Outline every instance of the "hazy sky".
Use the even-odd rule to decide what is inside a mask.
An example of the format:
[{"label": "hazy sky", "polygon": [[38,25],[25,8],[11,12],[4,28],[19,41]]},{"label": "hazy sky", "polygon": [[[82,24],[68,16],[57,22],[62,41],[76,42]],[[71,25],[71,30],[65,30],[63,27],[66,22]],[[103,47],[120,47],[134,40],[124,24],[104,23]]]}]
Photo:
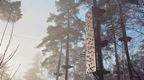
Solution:
[{"label": "hazy sky", "polygon": [[[28,68],[30,68],[32,61],[33,63],[33,58],[36,54],[40,53],[40,50],[35,48],[38,44],[39,43],[40,43],[42,38],[46,35],[46,31],[47,25],[46,21],[49,14],[49,12],[55,12],[54,5],[54,0],[22,0],[22,5],[21,7],[23,16],[22,17],[15,25],[14,35],[12,43],[10,48],[11,48],[9,52],[12,50],[14,50],[19,43],[20,45],[19,50],[10,62],[12,71],[17,68],[20,63],[21,65],[21,69],[20,67],[18,74],[16,75],[20,75],[19,73],[23,74]],[[4,26],[6,22],[4,22],[0,21],[0,38],[3,31],[4,27]],[[9,29],[7,30],[7,34],[5,38],[3,46],[4,45],[5,45],[8,39],[9,34],[11,26],[9,24]],[[4,49],[1,50],[1,51],[2,52]]]}]

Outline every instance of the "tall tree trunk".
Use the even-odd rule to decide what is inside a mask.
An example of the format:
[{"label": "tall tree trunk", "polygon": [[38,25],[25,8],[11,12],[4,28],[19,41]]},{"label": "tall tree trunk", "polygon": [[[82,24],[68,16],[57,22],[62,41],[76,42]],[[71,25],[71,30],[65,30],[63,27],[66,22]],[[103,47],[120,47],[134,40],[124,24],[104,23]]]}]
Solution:
[{"label": "tall tree trunk", "polygon": [[[65,76],[65,80],[68,80],[68,71],[69,67],[68,69],[69,63],[68,65],[69,59],[69,32],[70,28],[69,30],[70,26],[70,22],[69,17],[70,19],[70,13],[68,9],[67,14],[68,12],[67,26],[68,24],[67,29],[68,27],[67,32],[67,39],[66,46],[67,44],[66,55],[66,61],[65,62],[66,66],[66,70],[65,73],[66,71]],[[69,1],[70,0],[68,0],[68,1]]]},{"label": "tall tree trunk", "polygon": [[61,60],[62,52],[62,39],[60,42],[60,54],[58,63],[57,70],[56,80],[59,80],[60,74],[61,74],[60,71]]},{"label": "tall tree trunk", "polygon": [[116,60],[115,58],[116,63],[117,71],[116,69],[117,76],[117,80],[120,80],[120,71],[118,58],[117,47],[116,37],[115,32],[115,28],[112,23],[113,35],[114,43],[115,55]]},{"label": "tall tree trunk", "polygon": [[132,70],[131,66],[132,68],[131,63],[129,53],[128,46],[127,41],[128,43],[127,38],[125,27],[124,20],[122,19],[123,17],[122,12],[120,18],[121,18],[120,22],[121,21],[120,25],[121,23],[120,27],[121,25],[123,37],[124,39],[124,43],[123,41],[124,45],[125,52],[127,59],[127,63],[129,74],[130,80],[134,80],[133,77]]},{"label": "tall tree trunk", "polygon": [[124,39],[123,44],[124,44],[124,48],[127,60],[127,63],[129,75],[130,80],[134,80],[133,77],[131,66],[132,66],[131,63],[129,53],[128,46],[127,41],[128,43],[127,38],[127,36],[125,28],[125,19],[122,9],[122,5],[120,1],[118,0],[117,0],[119,7],[119,11],[120,15],[119,13],[120,21],[120,26],[122,29],[122,36],[123,34],[122,38]]}]

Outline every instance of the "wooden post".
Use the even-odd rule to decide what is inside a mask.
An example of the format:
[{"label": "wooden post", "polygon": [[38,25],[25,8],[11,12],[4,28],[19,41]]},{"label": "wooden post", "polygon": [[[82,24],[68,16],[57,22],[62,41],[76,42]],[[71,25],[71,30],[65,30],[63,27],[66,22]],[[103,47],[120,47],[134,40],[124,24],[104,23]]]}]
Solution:
[{"label": "wooden post", "polygon": [[[97,61],[98,59],[97,65],[98,63],[97,67],[98,65],[98,69],[96,70],[96,74],[98,70],[98,74],[96,75],[98,75],[98,79],[100,80],[104,80],[103,72],[104,70],[103,65],[103,61],[101,49],[101,40],[100,33],[101,29],[100,22],[97,18],[101,17],[102,14],[100,12],[100,15],[95,15],[99,13],[100,9],[98,8],[97,7],[96,0],[93,0],[92,15],[93,13],[93,22],[94,32],[95,46],[95,50],[97,51],[94,51],[98,53],[97,56],[98,54],[97,59],[98,57]],[[95,74],[94,76],[96,77]]]}]

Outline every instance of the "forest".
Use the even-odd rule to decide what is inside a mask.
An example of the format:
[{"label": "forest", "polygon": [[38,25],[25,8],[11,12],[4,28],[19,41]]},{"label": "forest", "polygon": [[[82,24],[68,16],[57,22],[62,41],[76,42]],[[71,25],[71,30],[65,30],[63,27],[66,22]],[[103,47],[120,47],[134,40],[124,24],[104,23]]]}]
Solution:
[{"label": "forest", "polygon": [[[36,1],[32,0],[0,0],[0,24],[1,28],[0,33],[0,80],[144,80],[144,16],[144,0],[40,0]],[[16,67],[13,65],[17,65]]]}]

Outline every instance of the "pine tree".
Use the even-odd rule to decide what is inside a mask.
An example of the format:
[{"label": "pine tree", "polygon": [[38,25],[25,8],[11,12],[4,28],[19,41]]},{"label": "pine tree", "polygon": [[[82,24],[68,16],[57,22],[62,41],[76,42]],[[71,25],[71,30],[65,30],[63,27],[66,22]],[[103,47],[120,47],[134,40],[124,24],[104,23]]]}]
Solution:
[{"label": "pine tree", "polygon": [[[80,5],[81,1],[69,0],[70,1],[64,0],[58,0],[60,1],[56,1],[57,9],[58,14],[57,12],[57,14],[51,13],[50,16],[47,21],[50,22],[54,22],[54,25],[49,25],[47,31],[48,36],[46,36],[43,40],[38,46],[39,47],[45,46],[45,49],[43,50],[44,54],[49,51],[49,52],[53,52],[52,53],[50,57],[54,56],[56,51],[56,54],[60,53],[59,52],[59,47],[60,49],[59,44],[61,40],[63,43],[63,47],[64,51],[66,50],[67,44],[66,46],[67,36],[67,31],[69,34],[69,49],[70,55],[72,54],[71,51],[74,47],[76,45],[82,42],[83,41],[84,27],[84,21],[81,20],[78,16],[79,8],[78,10],[78,5]],[[67,10],[68,6],[70,10],[69,15],[70,15],[68,19],[68,15]],[[70,61],[74,60],[71,57],[70,56]],[[68,30],[67,26],[69,23],[69,28]],[[67,22],[69,18],[69,22],[68,24]],[[80,53],[74,53],[77,55]],[[65,55],[65,52],[64,53],[63,51],[63,55]],[[48,64],[46,65],[50,65],[52,64]],[[49,59],[50,61],[52,60],[50,59]],[[58,56],[57,54],[56,56]],[[57,58],[58,60],[58,57]]]}]

